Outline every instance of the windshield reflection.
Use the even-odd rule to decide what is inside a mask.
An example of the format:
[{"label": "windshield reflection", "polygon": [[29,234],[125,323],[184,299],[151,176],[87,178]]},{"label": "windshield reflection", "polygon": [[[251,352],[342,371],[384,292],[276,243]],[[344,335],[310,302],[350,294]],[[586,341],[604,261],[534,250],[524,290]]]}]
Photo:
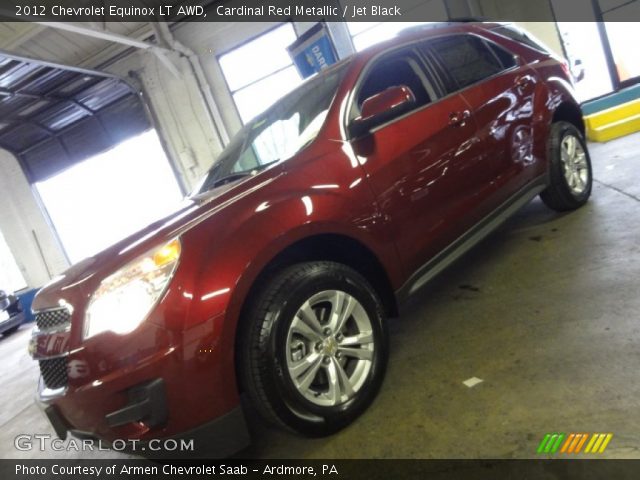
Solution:
[{"label": "windshield reflection", "polygon": [[273,164],[289,159],[313,141],[323,125],[330,106],[346,69],[347,63],[343,63],[332,70],[312,78],[277,102],[269,109],[247,124],[233,139],[191,195],[201,194],[212,189],[247,176],[253,175]]}]

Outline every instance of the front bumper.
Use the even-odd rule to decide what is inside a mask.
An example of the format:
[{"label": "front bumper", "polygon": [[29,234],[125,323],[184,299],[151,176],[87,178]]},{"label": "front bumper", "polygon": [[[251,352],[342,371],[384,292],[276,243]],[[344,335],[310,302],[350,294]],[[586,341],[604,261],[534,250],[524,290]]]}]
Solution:
[{"label": "front bumper", "polygon": [[[168,458],[177,458],[181,457],[196,458],[223,458],[239,451],[248,446],[250,442],[250,438],[243,411],[241,406],[237,406],[229,412],[221,416],[183,433],[161,439],[167,444],[167,440],[175,441],[171,445],[191,445],[192,449],[185,450],[173,449],[155,449],[149,448],[150,440],[144,441],[136,444],[136,450],[126,450],[131,453],[142,453],[145,457]],[[75,429],[68,424],[55,405],[49,405],[39,402],[40,406],[52,425],[58,436],[62,439],[66,439],[68,434],[84,440],[103,440],[90,433]],[[118,412],[110,418],[120,421],[128,420],[127,416],[135,416],[140,413],[154,415],[152,405],[161,405],[165,403],[164,393],[158,386],[162,381],[156,381],[146,387],[145,391],[148,395],[149,409],[139,407],[140,402],[133,403]]]},{"label": "front bumper", "polygon": [[107,444],[120,440],[133,440],[142,443],[158,439],[181,438],[206,432],[206,444],[196,446],[196,454],[204,449],[206,455],[215,457],[224,456],[247,445],[249,438],[235,385],[233,355],[226,342],[218,342],[214,327],[224,319],[220,316],[182,332],[177,333],[147,322],[127,336],[106,333],[82,342],[73,340],[74,329],[35,330],[31,349],[33,357],[44,363],[61,359],[66,365],[67,381],[63,388],[48,388],[41,379],[38,395],[38,400],[60,437],[64,438],[69,433],[77,437],[98,439]]}]

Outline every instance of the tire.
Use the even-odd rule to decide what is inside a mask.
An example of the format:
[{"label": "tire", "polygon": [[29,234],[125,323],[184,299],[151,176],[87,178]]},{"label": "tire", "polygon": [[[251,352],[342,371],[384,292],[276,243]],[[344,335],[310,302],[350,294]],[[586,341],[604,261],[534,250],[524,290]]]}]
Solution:
[{"label": "tire", "polygon": [[548,141],[547,152],[549,163],[549,186],[539,195],[544,203],[550,208],[557,211],[568,211],[577,209],[586,203],[591,195],[592,185],[592,168],[589,153],[584,139],[581,133],[574,125],[567,122],[562,121],[552,124]]},{"label": "tire", "polygon": [[[331,434],[345,427],[358,417],[372,402],[382,384],[388,357],[388,339],[382,305],[374,290],[360,274],[341,264],[324,261],[296,264],[277,273],[267,282],[243,316],[238,347],[238,365],[241,385],[250,402],[266,421],[304,435],[316,437]],[[343,315],[332,316],[337,309]]]},{"label": "tire", "polygon": [[19,329],[20,325],[16,325],[18,326],[10,327],[12,328],[8,329],[2,333],[3,336],[7,336],[12,334],[16,332]]}]

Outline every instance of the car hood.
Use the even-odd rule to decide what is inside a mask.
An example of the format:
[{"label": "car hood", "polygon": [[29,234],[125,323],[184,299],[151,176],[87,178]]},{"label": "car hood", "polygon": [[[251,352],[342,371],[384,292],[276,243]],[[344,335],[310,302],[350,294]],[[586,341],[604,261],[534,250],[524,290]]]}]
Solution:
[{"label": "car hood", "polygon": [[72,305],[84,303],[102,280],[129,262],[153,248],[171,240],[225,208],[248,192],[253,191],[274,178],[258,179],[256,177],[240,180],[217,188],[204,194],[187,198],[170,214],[111,246],[100,253],[76,263],[60,275],[54,278],[39,291],[33,302],[32,310],[40,310],[55,307],[67,302]]}]

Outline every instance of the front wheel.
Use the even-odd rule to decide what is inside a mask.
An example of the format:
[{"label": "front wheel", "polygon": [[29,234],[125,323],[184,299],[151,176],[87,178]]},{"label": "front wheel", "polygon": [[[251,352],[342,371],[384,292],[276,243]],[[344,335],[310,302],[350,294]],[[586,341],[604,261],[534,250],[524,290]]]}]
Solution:
[{"label": "front wheel", "polygon": [[558,211],[574,210],[585,204],[590,197],[592,186],[592,168],[589,153],[582,134],[573,124],[563,121],[552,124],[547,147],[547,152],[549,164],[549,186],[539,196],[548,207]]},{"label": "front wheel", "polygon": [[382,306],[374,290],[360,274],[341,264],[323,261],[298,264],[281,271],[267,283],[243,319],[243,330],[239,339],[239,365],[241,382],[254,407],[267,420],[305,435],[316,436],[328,435],[348,425],[367,408],[380,388],[387,362],[387,337]]},{"label": "front wheel", "polygon": [[16,325],[18,326],[10,327],[12,328],[8,329],[2,333],[5,337],[14,333],[19,329],[20,325]]}]

